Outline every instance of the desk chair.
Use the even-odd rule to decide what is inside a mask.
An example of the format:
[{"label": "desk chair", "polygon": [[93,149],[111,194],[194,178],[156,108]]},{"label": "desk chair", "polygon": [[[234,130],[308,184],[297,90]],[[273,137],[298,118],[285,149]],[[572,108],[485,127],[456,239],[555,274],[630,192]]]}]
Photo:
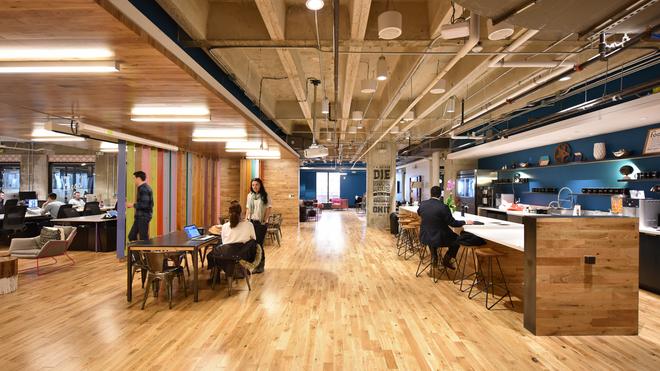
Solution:
[{"label": "desk chair", "polygon": [[9,200],[5,200],[4,206],[6,210],[7,207],[14,207],[18,205],[18,199],[7,199]]},{"label": "desk chair", "polygon": [[79,213],[75,210],[71,204],[67,204],[60,206],[57,217],[58,219],[62,218],[66,218],[79,217]]},{"label": "desk chair", "polygon": [[11,207],[5,207],[5,214],[3,222],[1,231],[7,234],[8,238],[12,238],[14,236],[19,232],[26,230],[25,217],[27,210],[27,206],[13,206]]},{"label": "desk chair", "polygon": [[83,216],[96,215],[103,214],[103,213],[100,208],[99,203],[100,202],[87,202],[84,207],[83,213],[82,214]]}]

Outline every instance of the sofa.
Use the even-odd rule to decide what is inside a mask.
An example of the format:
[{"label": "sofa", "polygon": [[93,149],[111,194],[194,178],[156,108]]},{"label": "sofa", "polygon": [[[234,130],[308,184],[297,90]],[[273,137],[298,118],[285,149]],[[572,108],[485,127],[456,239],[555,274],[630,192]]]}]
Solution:
[{"label": "sofa", "polygon": [[333,198],[332,200],[331,198],[332,205],[332,209],[341,209],[341,210],[349,208],[348,207],[348,201],[347,199]]}]

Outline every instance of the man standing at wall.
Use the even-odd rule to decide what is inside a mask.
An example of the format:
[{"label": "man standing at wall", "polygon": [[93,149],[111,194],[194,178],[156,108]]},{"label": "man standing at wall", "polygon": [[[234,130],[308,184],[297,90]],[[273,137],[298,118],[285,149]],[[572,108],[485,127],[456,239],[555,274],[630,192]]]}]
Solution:
[{"label": "man standing at wall", "polygon": [[142,171],[136,171],[133,174],[137,188],[137,195],[135,203],[126,202],[126,208],[135,208],[134,222],[128,235],[128,241],[145,240],[149,240],[149,226],[152,216],[154,203],[153,198],[153,193],[151,188],[146,182],[146,174]]}]

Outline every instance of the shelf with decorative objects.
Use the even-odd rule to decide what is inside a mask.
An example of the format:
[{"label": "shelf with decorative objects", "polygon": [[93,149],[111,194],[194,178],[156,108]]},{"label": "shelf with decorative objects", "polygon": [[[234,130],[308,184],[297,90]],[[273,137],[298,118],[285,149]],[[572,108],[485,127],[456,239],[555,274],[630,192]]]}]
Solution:
[{"label": "shelf with decorative objects", "polygon": [[647,155],[633,156],[617,158],[609,158],[601,160],[577,161],[549,165],[543,166],[530,166],[517,168],[501,169],[496,171],[504,173],[522,171],[533,169],[541,169],[561,167],[569,166],[584,165],[613,162],[620,161],[654,158],[660,157],[660,154],[654,154],[652,155]]}]

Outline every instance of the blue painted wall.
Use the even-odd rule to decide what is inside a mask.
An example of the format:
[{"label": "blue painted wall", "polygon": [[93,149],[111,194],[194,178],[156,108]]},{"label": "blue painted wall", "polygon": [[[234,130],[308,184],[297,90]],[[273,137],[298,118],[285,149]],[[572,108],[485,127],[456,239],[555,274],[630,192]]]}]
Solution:
[{"label": "blue painted wall", "polygon": [[[621,166],[630,165],[638,171],[660,171],[660,157],[651,157],[640,159],[622,159],[610,162],[598,162],[557,167],[541,168],[528,168],[503,171],[499,173],[499,178],[512,178],[516,172],[523,177],[531,178],[529,184],[501,185],[496,185],[498,193],[513,193],[523,203],[538,205],[546,205],[551,201],[556,199],[556,194],[536,194],[528,193],[532,188],[543,187],[551,187],[560,188],[566,186],[572,189],[573,193],[580,193],[582,188],[593,188],[600,187],[619,188],[624,187],[635,190],[645,190],[646,198],[660,198],[660,194],[648,192],[652,185],[660,182],[618,182],[623,176],[618,172]],[[650,126],[596,136],[568,142],[571,146],[573,152],[582,152],[585,161],[593,161],[593,144],[597,142],[605,142],[608,154],[607,159],[614,159],[612,152],[622,148],[633,150],[633,156],[641,156],[648,129],[658,127],[658,124]],[[481,169],[500,169],[505,165],[511,167],[512,163],[527,162],[537,164],[541,155],[548,155],[554,164],[553,155],[557,144],[551,145],[480,159],[478,163]],[[583,209],[606,210],[610,209],[610,197],[604,196],[582,196],[577,196],[577,203],[581,205]]]},{"label": "blue painted wall", "polygon": [[[366,191],[366,171],[362,170],[350,171],[352,170],[343,170],[346,174],[345,176],[341,176],[340,185],[340,197],[349,201],[349,206],[354,206],[355,196],[362,196]],[[300,198],[304,200],[311,200],[316,199],[316,170],[300,170]]]}]

